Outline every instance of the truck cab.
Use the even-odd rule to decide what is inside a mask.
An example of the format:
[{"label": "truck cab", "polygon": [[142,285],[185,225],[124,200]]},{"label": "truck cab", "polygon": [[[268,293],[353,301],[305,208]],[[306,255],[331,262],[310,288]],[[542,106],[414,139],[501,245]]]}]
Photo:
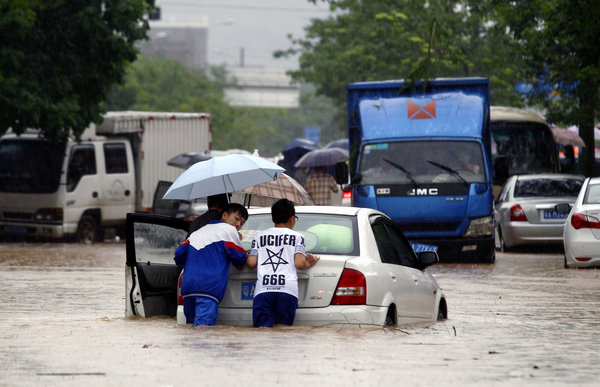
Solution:
[{"label": "truck cab", "polygon": [[488,80],[483,78],[439,79],[411,87],[402,81],[369,82],[347,85],[352,186],[352,205],[375,208],[389,215],[412,243],[416,251],[436,250],[441,260],[473,260],[483,262],[494,262],[493,204],[491,146]]}]

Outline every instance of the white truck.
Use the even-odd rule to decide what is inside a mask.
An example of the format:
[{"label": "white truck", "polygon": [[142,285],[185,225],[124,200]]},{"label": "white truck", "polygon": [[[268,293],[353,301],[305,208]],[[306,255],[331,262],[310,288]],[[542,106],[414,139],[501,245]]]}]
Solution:
[{"label": "white truck", "polygon": [[0,235],[52,238],[66,238],[89,242],[103,240],[105,230],[111,229],[119,233],[123,230],[127,212],[152,212],[153,195],[159,181],[173,181],[182,173],[181,169],[166,164],[168,160],[182,153],[189,152],[209,153],[211,149],[212,133],[210,115],[203,113],[182,113],[123,111],[106,113],[101,124],[91,124],[84,132],[79,143],[71,139],[62,144],[53,144],[41,138],[38,131],[29,131],[19,136],[9,132],[0,138]]}]

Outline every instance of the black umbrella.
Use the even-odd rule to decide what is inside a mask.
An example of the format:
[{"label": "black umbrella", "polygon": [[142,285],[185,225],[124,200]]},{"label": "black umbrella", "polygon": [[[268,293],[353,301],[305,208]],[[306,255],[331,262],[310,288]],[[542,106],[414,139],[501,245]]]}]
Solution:
[{"label": "black umbrella", "polygon": [[184,169],[186,169],[197,162],[204,161],[211,159],[211,156],[197,152],[189,152],[187,153],[183,153],[176,156],[167,161],[167,165],[168,165]]},{"label": "black umbrella", "polygon": [[282,152],[284,159],[285,168],[289,171],[293,172],[296,168],[294,166],[295,164],[302,156],[310,151],[321,148],[320,145],[309,140],[301,138],[295,138],[288,144]]},{"label": "black umbrella", "polygon": [[336,164],[339,162],[348,160],[348,151],[340,148],[332,147],[334,148],[326,148],[314,150],[307,153],[300,158],[295,164],[295,168],[304,167],[308,167],[331,166]]},{"label": "black umbrella", "polygon": [[342,149],[349,150],[349,140],[346,138],[342,138],[344,139],[340,139],[334,140],[328,143],[325,147],[326,148],[338,148]]}]

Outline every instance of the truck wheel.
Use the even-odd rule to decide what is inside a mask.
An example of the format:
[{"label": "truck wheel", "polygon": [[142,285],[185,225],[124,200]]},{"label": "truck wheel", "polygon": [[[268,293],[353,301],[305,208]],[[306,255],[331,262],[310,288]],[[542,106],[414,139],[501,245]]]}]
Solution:
[{"label": "truck wheel", "polygon": [[79,223],[77,231],[77,241],[81,243],[86,243],[90,244],[98,241],[98,228],[96,220],[91,216],[86,216],[82,217]]}]

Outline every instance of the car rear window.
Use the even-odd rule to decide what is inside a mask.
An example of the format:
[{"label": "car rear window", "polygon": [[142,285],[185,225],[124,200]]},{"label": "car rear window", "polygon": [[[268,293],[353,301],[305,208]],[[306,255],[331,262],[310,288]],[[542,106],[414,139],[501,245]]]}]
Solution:
[{"label": "car rear window", "polygon": [[600,184],[595,184],[593,185],[589,185],[588,188],[584,202],[586,204],[600,204]]},{"label": "car rear window", "polygon": [[573,196],[577,196],[583,183],[583,179],[526,179],[517,181],[514,192],[514,197],[552,197]]},{"label": "car rear window", "polygon": [[[297,213],[298,218],[294,230],[305,236],[306,251],[316,254],[351,255],[358,255],[358,245],[356,233],[356,222],[354,217],[348,216],[328,214],[313,214]],[[244,248],[249,250],[252,240],[257,233],[273,226],[271,218],[271,214],[261,214],[259,215],[251,215],[244,225],[241,234],[243,235],[242,244]]]}]

